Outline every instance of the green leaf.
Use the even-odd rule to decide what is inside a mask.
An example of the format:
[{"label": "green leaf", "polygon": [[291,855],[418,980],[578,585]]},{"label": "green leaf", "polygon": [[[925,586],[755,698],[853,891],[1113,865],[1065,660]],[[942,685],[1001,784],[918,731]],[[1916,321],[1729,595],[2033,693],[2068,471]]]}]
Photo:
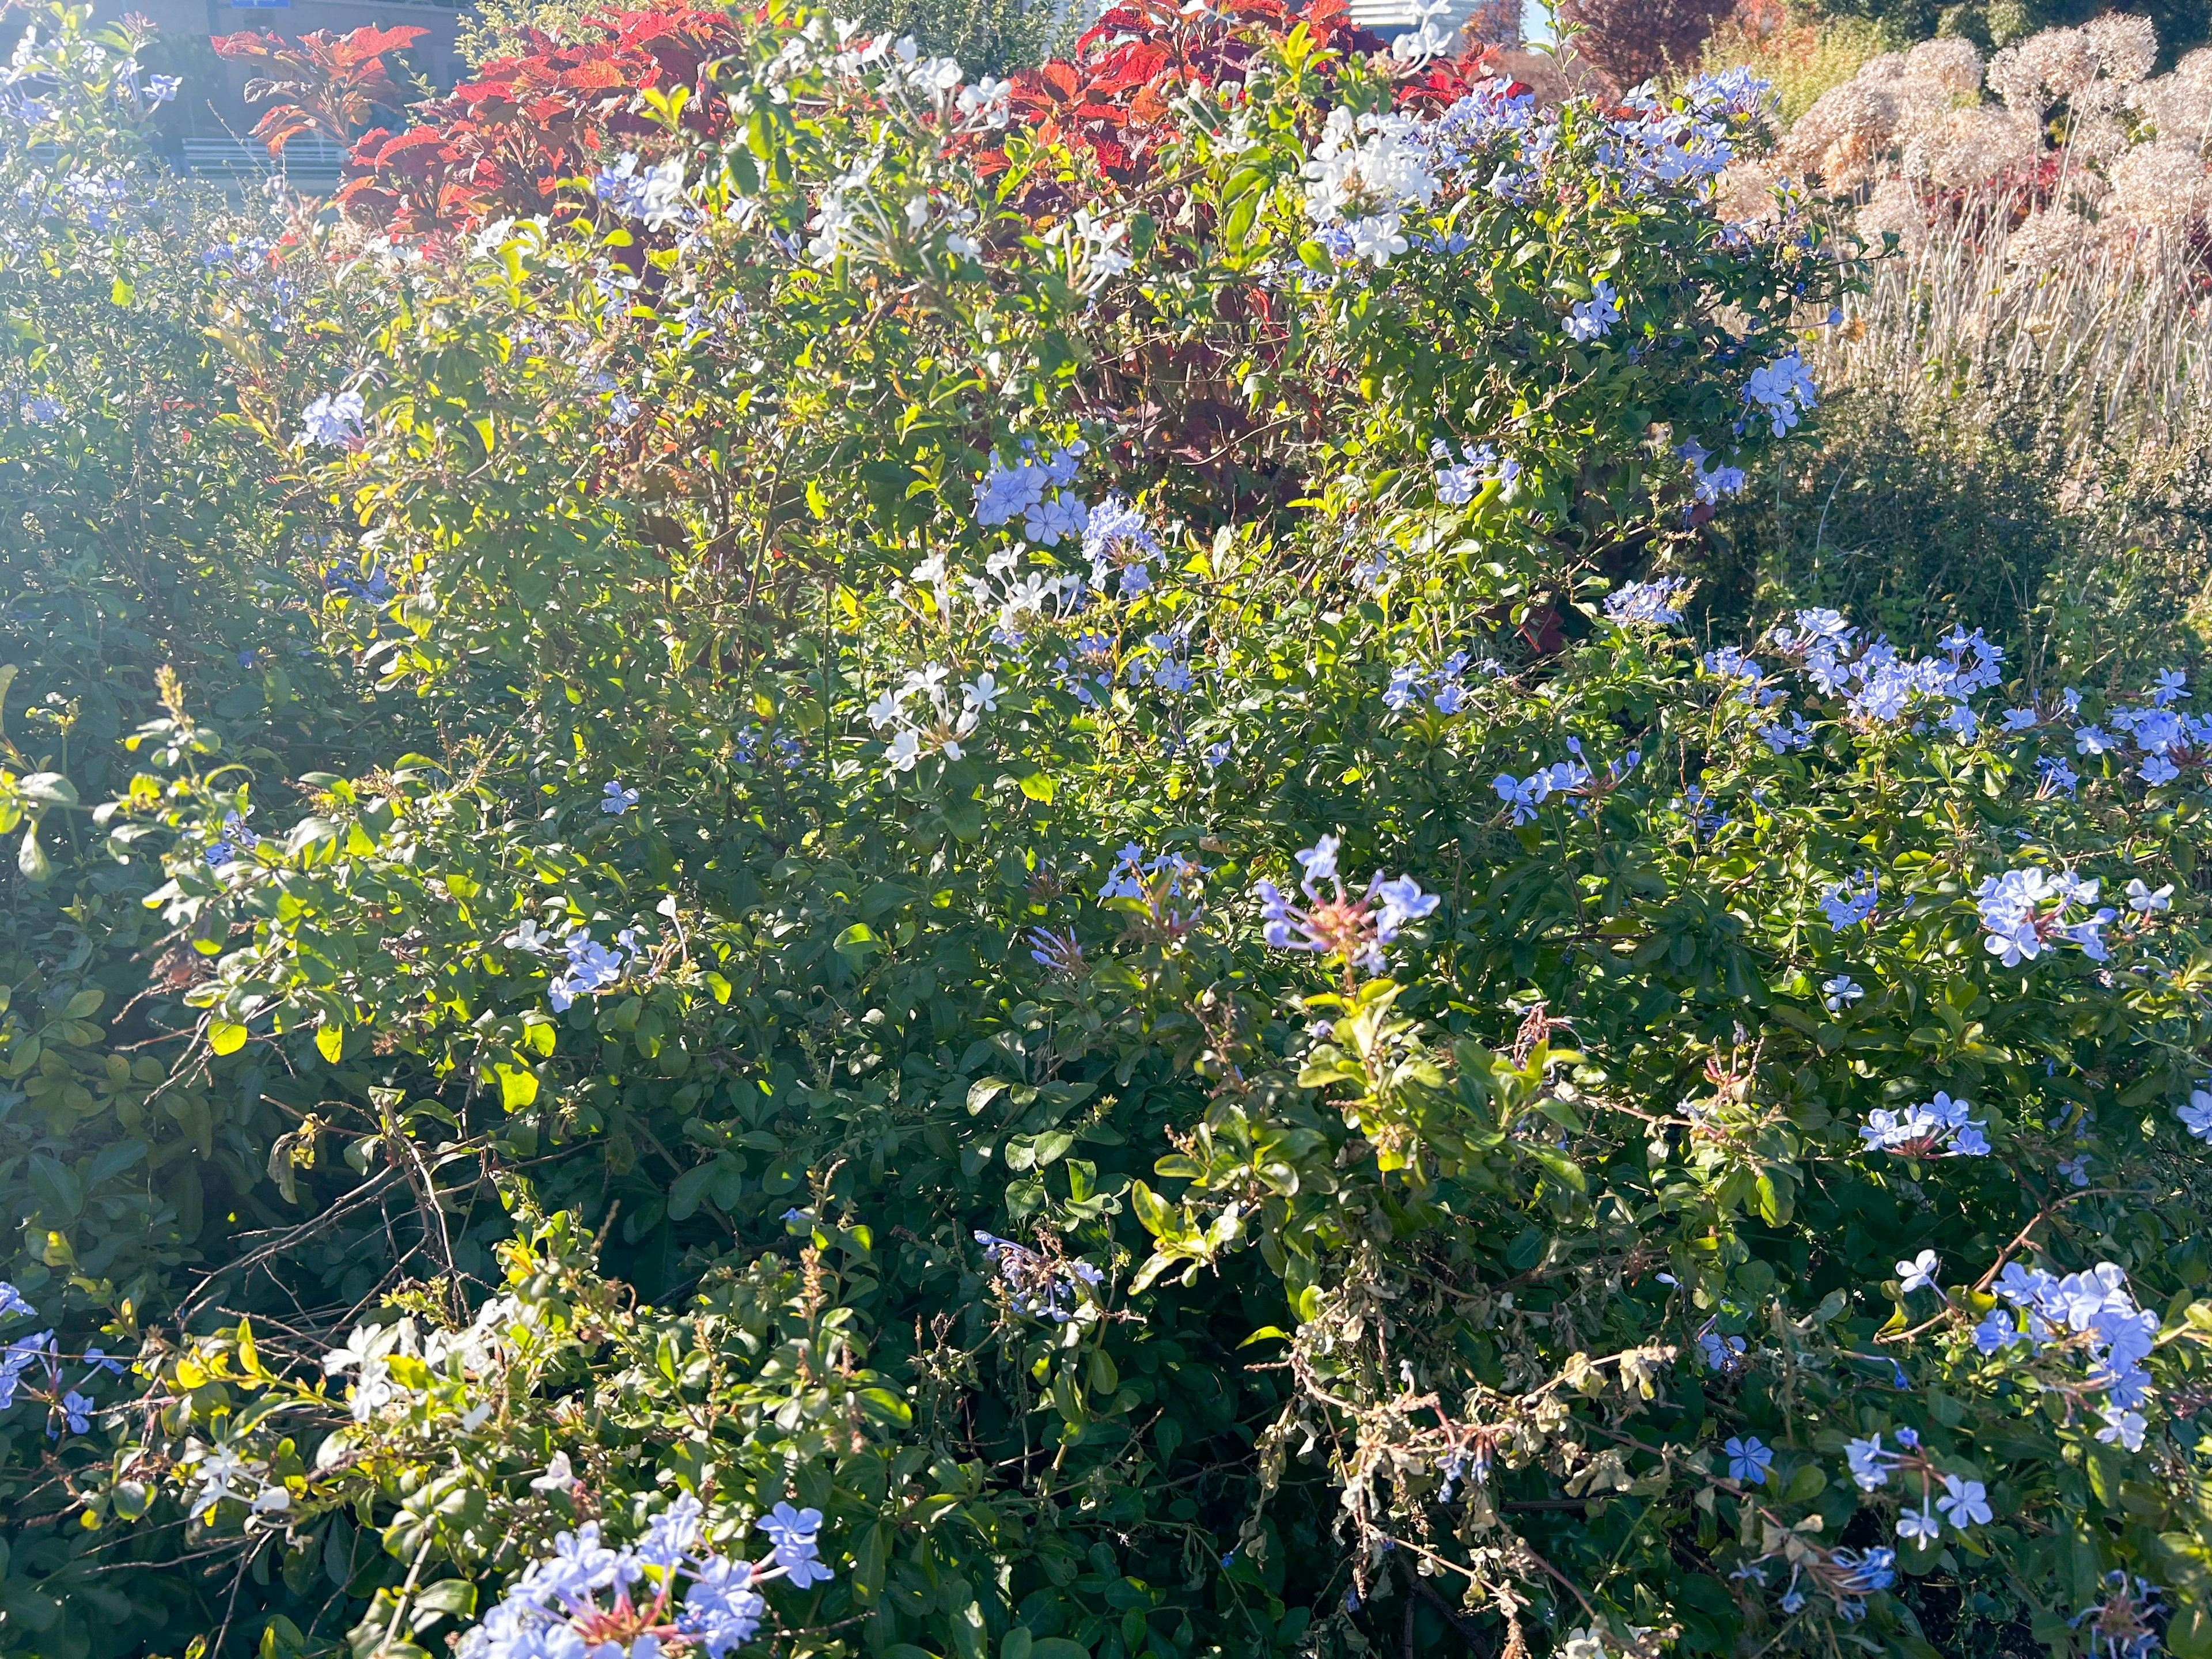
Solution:
[{"label": "green leaf", "polygon": [[1020,779],[1020,787],[1024,795],[1030,800],[1048,805],[1055,799],[1058,787],[1057,782],[1049,775],[1038,770]]},{"label": "green leaf", "polygon": [[316,1030],[314,1040],[316,1048],[325,1061],[334,1065],[340,1060],[343,1045],[343,1025],[335,1021],[326,1021]]},{"label": "green leaf", "polygon": [[39,824],[34,818],[27,827],[19,848],[17,862],[21,873],[33,884],[43,884],[52,878],[52,863],[39,841]]},{"label": "green leaf", "polygon": [[531,1070],[506,1062],[497,1062],[492,1067],[499,1085],[503,1109],[512,1113],[531,1104],[537,1099],[539,1091],[538,1079]]},{"label": "green leaf", "polygon": [[247,1030],[245,1025],[220,1019],[210,1020],[207,1034],[210,1048],[216,1055],[227,1055],[235,1052],[243,1047],[247,1038]]}]

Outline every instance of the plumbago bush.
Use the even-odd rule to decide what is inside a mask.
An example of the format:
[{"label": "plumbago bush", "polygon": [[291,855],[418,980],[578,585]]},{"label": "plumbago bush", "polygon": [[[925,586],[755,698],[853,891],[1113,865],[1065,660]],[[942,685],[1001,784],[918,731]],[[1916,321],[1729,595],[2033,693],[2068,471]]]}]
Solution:
[{"label": "plumbago bush", "polygon": [[[1844,275],[1787,202],[1762,230],[1729,222],[1711,180],[1768,137],[1756,82],[1539,112],[1523,89],[1268,0],[1217,12],[1115,9],[1063,63],[1005,84],[800,11],[628,13],[546,38],[357,148],[342,209],[234,216],[149,172],[107,46],[59,11],[10,70],[6,209],[13,699],[47,711],[0,777],[14,830],[0,1174],[23,1225],[0,1306],[6,1651],[653,1659],[696,1652],[1018,1659],[1474,1650],[1478,1653],[2212,1651],[2205,1513],[2212,945],[2197,885],[2212,732],[2180,665],[2146,664],[2133,696],[2022,684],[1972,622],[1916,647],[1812,611],[1711,650],[1684,636],[1677,543],[1815,403],[1791,330],[1826,316]],[[97,459],[130,513],[71,516]],[[112,658],[56,650],[50,616]]]}]

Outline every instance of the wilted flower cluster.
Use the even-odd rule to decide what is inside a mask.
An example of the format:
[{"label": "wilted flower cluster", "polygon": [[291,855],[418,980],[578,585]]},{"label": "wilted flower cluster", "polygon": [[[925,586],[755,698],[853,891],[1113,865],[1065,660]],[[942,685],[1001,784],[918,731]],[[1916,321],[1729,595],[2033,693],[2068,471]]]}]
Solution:
[{"label": "wilted flower cluster", "polygon": [[1260,881],[1255,890],[1261,901],[1266,942],[1273,948],[1314,952],[1342,962],[1348,974],[1356,969],[1373,974],[1383,971],[1383,951],[1407,923],[1431,915],[1439,904],[1438,896],[1425,893],[1410,876],[1387,878],[1379,868],[1358,897],[1350,896],[1337,867],[1340,838],[1325,834],[1310,848],[1295,854],[1304,872],[1300,885],[1308,902],[1304,908],[1294,903],[1270,881]]},{"label": "wilted flower cluster", "polygon": [[1063,1325],[1074,1316],[1068,1299],[1079,1294],[1077,1285],[1096,1288],[1103,1279],[1103,1271],[1086,1261],[1054,1258],[1014,1242],[977,1229],[973,1236],[996,1268],[1014,1310],[1026,1316]]},{"label": "wilted flower cluster", "polygon": [[704,1547],[703,1505],[686,1492],[653,1522],[645,1537],[632,1547],[603,1545],[598,1522],[588,1522],[556,1539],[552,1555],[535,1562],[511,1584],[489,1613],[459,1644],[460,1659],[655,1659],[698,1651],[716,1659],[754,1639],[768,1611],[759,1587],[781,1578],[802,1589],[834,1576],[817,1552],[821,1512],[780,1503],[755,1525],[770,1539],[770,1551],[755,1561],[732,1558]]}]

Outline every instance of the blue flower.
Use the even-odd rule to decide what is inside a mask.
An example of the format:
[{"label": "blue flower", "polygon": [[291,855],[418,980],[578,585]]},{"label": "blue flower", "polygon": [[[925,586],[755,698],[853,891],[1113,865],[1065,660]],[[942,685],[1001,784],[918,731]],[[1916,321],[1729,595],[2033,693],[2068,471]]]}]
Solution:
[{"label": "blue flower", "polygon": [[1731,1437],[1725,1442],[1723,1449],[1728,1460],[1729,1474],[1733,1480],[1764,1486],[1767,1480],[1767,1472],[1773,1462],[1773,1451],[1756,1437]]},{"label": "blue flower", "polygon": [[1606,336],[1622,314],[1613,287],[1601,278],[1592,284],[1592,298],[1572,306],[1561,327],[1571,339],[1584,343]]},{"label": "blue flower", "polygon": [[301,441],[325,447],[343,447],[359,439],[365,410],[361,393],[349,391],[325,395],[309,404],[303,412]]},{"label": "blue flower", "polygon": [[1606,596],[1602,607],[1607,618],[1620,628],[1634,625],[1668,626],[1680,622],[1681,614],[1677,606],[1685,585],[1678,580],[1663,578],[1650,581],[1626,584]]},{"label": "blue flower", "polygon": [[1825,890],[1819,901],[1832,928],[1837,931],[1866,921],[1874,915],[1878,897],[1878,880],[1862,869],[1850,878]]},{"label": "blue flower", "polygon": [[606,782],[603,787],[603,799],[600,804],[601,812],[617,816],[625,813],[636,805],[640,798],[639,791],[635,788],[625,789],[618,779]]}]

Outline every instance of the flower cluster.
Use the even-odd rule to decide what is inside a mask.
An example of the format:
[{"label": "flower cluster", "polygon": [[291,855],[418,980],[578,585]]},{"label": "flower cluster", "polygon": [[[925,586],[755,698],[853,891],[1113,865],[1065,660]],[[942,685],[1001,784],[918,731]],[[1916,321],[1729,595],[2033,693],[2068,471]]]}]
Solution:
[{"label": "flower cluster", "polygon": [[1121,598],[1130,599],[1149,588],[1152,580],[1152,562],[1161,558],[1161,549],[1136,507],[1109,493],[1088,515],[1080,527],[1083,555],[1091,563],[1091,586],[1103,594],[1118,572],[1118,592]]},{"label": "flower cluster", "polygon": [[1828,887],[1818,901],[1832,928],[1837,931],[1869,921],[1875,912],[1879,896],[1879,881],[1863,869],[1850,878]]},{"label": "flower cluster", "polygon": [[[1886,1486],[1893,1474],[1917,1475],[1922,1485],[1918,1508],[1904,1507],[1897,1522],[1898,1537],[1929,1549],[1936,1545],[1945,1522],[1960,1534],[1988,1523],[1994,1518],[1984,1483],[1957,1474],[1942,1472],[1923,1450],[1917,1431],[1901,1426],[1891,1431],[1899,1448],[1893,1451],[1884,1445],[1882,1433],[1848,1440],[1845,1449],[1847,1463],[1856,1484],[1863,1491],[1872,1492]],[[1939,1483],[1943,1496],[1935,1496]]]},{"label": "flower cluster", "polygon": [[1678,445],[1675,453],[1692,468],[1692,488],[1696,502],[1710,506],[1717,505],[1722,499],[1741,494],[1747,486],[1747,472],[1739,466],[1725,464],[1708,465],[1713,461],[1713,454],[1693,440]]},{"label": "flower cluster", "polygon": [[204,856],[210,869],[217,869],[241,856],[252,853],[259,844],[259,836],[246,825],[240,811],[234,811],[227,814],[223,821],[220,837],[205,849]]},{"label": "flower cluster", "polygon": [[366,406],[360,392],[344,391],[334,393],[327,393],[308,404],[303,411],[301,441],[329,447],[349,447],[360,440]]},{"label": "flower cluster", "polygon": [[1419,705],[1425,695],[1439,714],[1454,714],[1461,711],[1471,694],[1462,678],[1470,667],[1494,674],[1498,665],[1488,658],[1477,664],[1465,650],[1455,652],[1431,669],[1409,664],[1395,668],[1382,697],[1385,706],[1396,712]]},{"label": "flower cluster", "polygon": [[1516,825],[1534,820],[1540,805],[1554,793],[1568,794],[1584,787],[1593,777],[1589,768],[1581,763],[1579,740],[1571,738],[1567,740],[1577,758],[1540,768],[1522,778],[1502,772],[1492,781],[1493,791],[1511,811],[1512,822]]},{"label": "flower cluster", "polygon": [[1809,412],[1816,404],[1816,390],[1807,368],[1796,350],[1753,370],[1747,380],[1742,396],[1744,404],[1769,422],[1773,436],[1782,436],[1798,423],[1802,412]]},{"label": "flower cluster", "polygon": [[1063,537],[1081,537],[1090,516],[1085,504],[1069,491],[1088,445],[1078,439],[1041,460],[1033,440],[1023,441],[1023,458],[1009,467],[995,452],[975,491],[975,518],[979,526],[992,527],[1020,521],[1028,538],[1044,547],[1054,547]]},{"label": "flower cluster", "polygon": [[718,1659],[755,1638],[768,1611],[759,1587],[781,1578],[802,1589],[835,1576],[819,1557],[820,1511],[780,1503],[755,1525],[770,1540],[769,1552],[754,1561],[706,1550],[702,1504],[686,1492],[653,1521],[643,1540],[619,1549],[603,1544],[596,1521],[556,1538],[553,1554],[532,1564],[457,1649],[462,1659],[653,1659],[698,1653]]},{"label": "flower cluster", "polygon": [[1593,283],[1590,298],[1572,304],[1560,327],[1569,338],[1585,344],[1609,334],[1613,325],[1620,319],[1622,313],[1616,292],[1611,284],[1601,278]]},{"label": "flower cluster", "polygon": [[996,1268],[1012,1304],[1018,1313],[1063,1325],[1074,1316],[1066,1299],[1078,1294],[1077,1285],[1095,1288],[1103,1281],[1103,1271],[1086,1261],[1054,1258],[1019,1243],[977,1229],[973,1236]]},{"label": "flower cluster", "polygon": [[623,152],[612,167],[600,170],[592,179],[592,194],[620,216],[641,220],[647,229],[653,231],[689,220],[694,210],[684,191],[684,163],[681,156],[671,155],[657,165],[644,166],[636,152]]},{"label": "flower cluster", "polygon": [[1632,625],[1670,626],[1681,621],[1679,606],[1686,592],[1686,584],[1674,578],[1626,584],[1605,596],[1602,609],[1607,620],[1624,629]]},{"label": "flower cluster", "polygon": [[1449,506],[1463,506],[1474,500],[1485,486],[1494,480],[1510,497],[1522,470],[1519,463],[1510,457],[1500,459],[1492,445],[1461,445],[1461,461],[1453,463],[1449,446],[1441,438],[1431,442],[1430,454],[1437,465],[1436,490],[1438,501]]},{"label": "flower cluster", "polygon": [[939,753],[946,761],[958,761],[964,756],[963,742],[976,730],[982,714],[994,711],[1004,690],[988,668],[955,689],[947,666],[933,663],[907,674],[896,688],[886,690],[867,706],[866,716],[877,732],[890,731],[884,761],[894,772],[911,771],[926,750]]},{"label": "flower cluster", "polygon": [[2094,960],[2105,961],[2109,951],[2099,931],[2118,914],[2112,907],[2099,908],[2084,916],[2068,917],[2070,910],[2094,906],[2100,883],[2076,878],[2070,872],[2049,872],[2036,866],[1987,877],[1974,890],[1987,951],[2008,968],[2035,958],[2056,939],[2070,941]]},{"label": "flower cluster", "polygon": [[547,991],[548,1002],[555,1012],[566,1012],[577,998],[592,995],[620,981],[635,955],[635,929],[624,928],[617,937],[621,951],[592,939],[589,927],[578,927],[568,934],[563,945],[568,958],[566,969],[549,981]]},{"label": "flower cluster", "polygon": [[[1379,868],[1373,873],[1366,888],[1356,899],[1349,895],[1336,865],[1340,838],[1325,834],[1310,848],[1295,854],[1304,871],[1301,887],[1309,903],[1297,907],[1270,881],[1260,881],[1255,890],[1261,901],[1265,942],[1273,948],[1312,952],[1342,961],[1348,974],[1356,969],[1376,975],[1384,968],[1383,951],[1407,923],[1431,915],[1439,904],[1438,896],[1425,893],[1409,875],[1388,879]],[[1332,893],[1322,892],[1322,883],[1331,884]]]},{"label": "flower cluster", "polygon": [[1992,1308],[1973,1331],[1976,1346],[1987,1356],[2024,1346],[2032,1355],[2056,1346],[2081,1349],[2088,1361],[2087,1384],[2107,1395],[2099,1439],[2135,1450],[2141,1445],[2146,1421],[2138,1409],[2149,1396],[2151,1379],[2145,1365],[2160,1328],[2157,1316],[2138,1306],[2129,1290],[2124,1269],[2106,1261],[2087,1271],[2059,1276],[2012,1262],[1991,1286],[2008,1308]]},{"label": "flower cluster", "polygon": [[1358,113],[1340,105],[1330,112],[1319,142],[1304,167],[1306,211],[1336,257],[1370,260],[1378,268],[1409,248],[1401,228],[1406,208],[1430,206],[1442,185],[1431,168],[1429,137],[1413,117],[1395,112]]},{"label": "flower cluster", "polygon": [[1885,640],[1859,641],[1856,629],[1832,610],[1805,610],[1796,613],[1795,626],[1776,629],[1771,636],[1776,647],[1798,665],[1823,696],[1844,696],[1851,719],[1863,724],[1894,722],[1905,717],[1921,699],[1935,699],[1946,704],[1936,722],[1965,740],[1973,738],[1980,723],[1967,698],[2001,682],[2003,651],[1977,630],[1969,635],[1957,629],[1940,642],[1942,658],[1903,659]]},{"label": "flower cluster", "polygon": [[1911,1158],[1982,1157],[1990,1152],[1984,1121],[1970,1121],[1971,1102],[1938,1091],[1931,1101],[1899,1110],[1875,1109],[1869,1110],[1859,1132],[1864,1150],[1887,1152]]}]

